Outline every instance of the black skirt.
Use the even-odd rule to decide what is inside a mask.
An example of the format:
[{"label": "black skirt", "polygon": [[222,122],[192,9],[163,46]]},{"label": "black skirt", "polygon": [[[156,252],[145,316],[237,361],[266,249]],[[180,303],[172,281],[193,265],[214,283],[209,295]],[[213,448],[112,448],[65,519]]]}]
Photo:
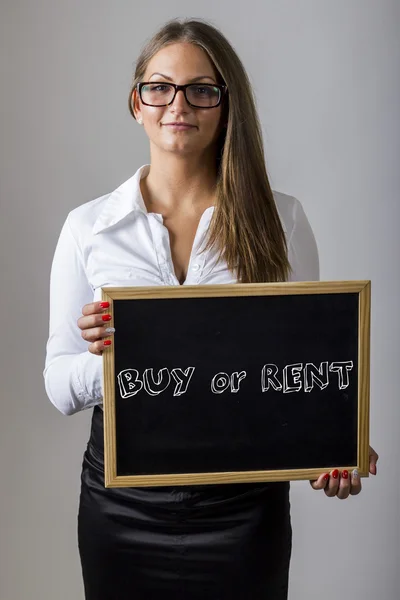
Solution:
[{"label": "black skirt", "polygon": [[93,412],[91,434],[83,460],[80,501],[78,519],[78,539],[86,600],[256,600],[287,600],[289,564],[291,551],[291,532],[288,483],[238,484],[144,488],[104,488],[103,411],[97,406]]}]

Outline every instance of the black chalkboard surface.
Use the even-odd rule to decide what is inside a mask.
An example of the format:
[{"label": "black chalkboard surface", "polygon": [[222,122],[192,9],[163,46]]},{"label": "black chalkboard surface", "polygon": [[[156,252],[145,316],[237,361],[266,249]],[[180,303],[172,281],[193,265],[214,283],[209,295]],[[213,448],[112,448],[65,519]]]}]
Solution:
[{"label": "black chalkboard surface", "polygon": [[370,282],[328,282],[139,288],[102,288],[103,299],[110,302],[115,333],[113,346],[104,352],[105,483],[109,487],[125,486],[197,484],[223,482],[311,479],[332,468],[358,468],[362,476],[368,475]]}]

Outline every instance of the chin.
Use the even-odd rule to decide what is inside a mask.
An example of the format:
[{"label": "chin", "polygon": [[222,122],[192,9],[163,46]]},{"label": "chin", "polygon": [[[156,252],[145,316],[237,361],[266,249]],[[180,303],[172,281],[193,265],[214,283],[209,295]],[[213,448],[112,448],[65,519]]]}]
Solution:
[{"label": "chin", "polygon": [[196,144],[179,141],[175,141],[171,143],[156,144],[161,151],[170,152],[178,154],[190,154],[194,152],[198,152],[200,153],[204,150]]}]

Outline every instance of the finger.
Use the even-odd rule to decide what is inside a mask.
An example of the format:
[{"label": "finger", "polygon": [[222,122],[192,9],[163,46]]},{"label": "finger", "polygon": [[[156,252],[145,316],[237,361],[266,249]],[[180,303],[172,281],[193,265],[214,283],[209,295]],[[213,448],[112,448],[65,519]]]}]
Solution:
[{"label": "finger", "polygon": [[92,354],[99,355],[101,356],[104,350],[111,347],[113,341],[109,340],[99,340],[89,345],[88,349]]},{"label": "finger", "polygon": [[349,474],[347,470],[343,470],[340,477],[339,485],[337,493],[337,497],[342,500],[342,499],[346,499],[350,495],[351,485],[351,481],[349,477]]},{"label": "finger", "polygon": [[336,496],[338,490],[339,484],[339,470],[335,468],[332,472],[331,470],[329,482],[325,489],[325,493],[328,497],[332,497]]},{"label": "finger", "polygon": [[350,494],[353,495],[358,495],[361,491],[362,486],[361,483],[361,479],[360,477],[357,469],[354,469],[352,473],[351,480],[351,487]]},{"label": "finger", "polygon": [[81,316],[77,321],[77,325],[82,331],[85,330],[106,325],[110,325],[109,324],[113,317],[108,313],[104,314],[92,314],[85,316]]},{"label": "finger", "polygon": [[369,472],[374,475],[378,474],[377,473],[377,462],[379,458],[379,456],[374,449],[370,446],[369,449],[369,462],[370,460],[369,468]]},{"label": "finger", "polygon": [[82,315],[87,316],[93,314],[99,314],[103,312],[110,307],[110,303],[106,301],[96,301],[96,302],[85,304],[82,310]]},{"label": "finger", "polygon": [[115,333],[115,328],[111,327],[103,326],[89,329],[83,329],[81,332],[81,336],[84,340],[92,343],[98,340],[111,335]]},{"label": "finger", "polygon": [[317,480],[314,480],[310,481],[311,487],[313,487],[313,489],[318,490],[325,489],[326,486],[329,479],[329,475],[330,474],[327,473],[320,475]]}]

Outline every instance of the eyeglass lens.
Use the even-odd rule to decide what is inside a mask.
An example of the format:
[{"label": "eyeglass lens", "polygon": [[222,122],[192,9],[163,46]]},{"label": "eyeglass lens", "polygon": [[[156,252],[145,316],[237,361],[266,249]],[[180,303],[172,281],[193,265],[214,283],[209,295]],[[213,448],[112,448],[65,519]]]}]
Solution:
[{"label": "eyeglass lens", "polygon": [[[220,90],[212,85],[200,84],[194,84],[186,87],[186,97],[189,103],[198,107],[212,107],[218,105],[220,98]],[[161,84],[149,84],[142,86],[141,91],[142,102],[154,106],[160,106],[168,104],[171,102],[175,93],[175,88],[168,84]]]}]

